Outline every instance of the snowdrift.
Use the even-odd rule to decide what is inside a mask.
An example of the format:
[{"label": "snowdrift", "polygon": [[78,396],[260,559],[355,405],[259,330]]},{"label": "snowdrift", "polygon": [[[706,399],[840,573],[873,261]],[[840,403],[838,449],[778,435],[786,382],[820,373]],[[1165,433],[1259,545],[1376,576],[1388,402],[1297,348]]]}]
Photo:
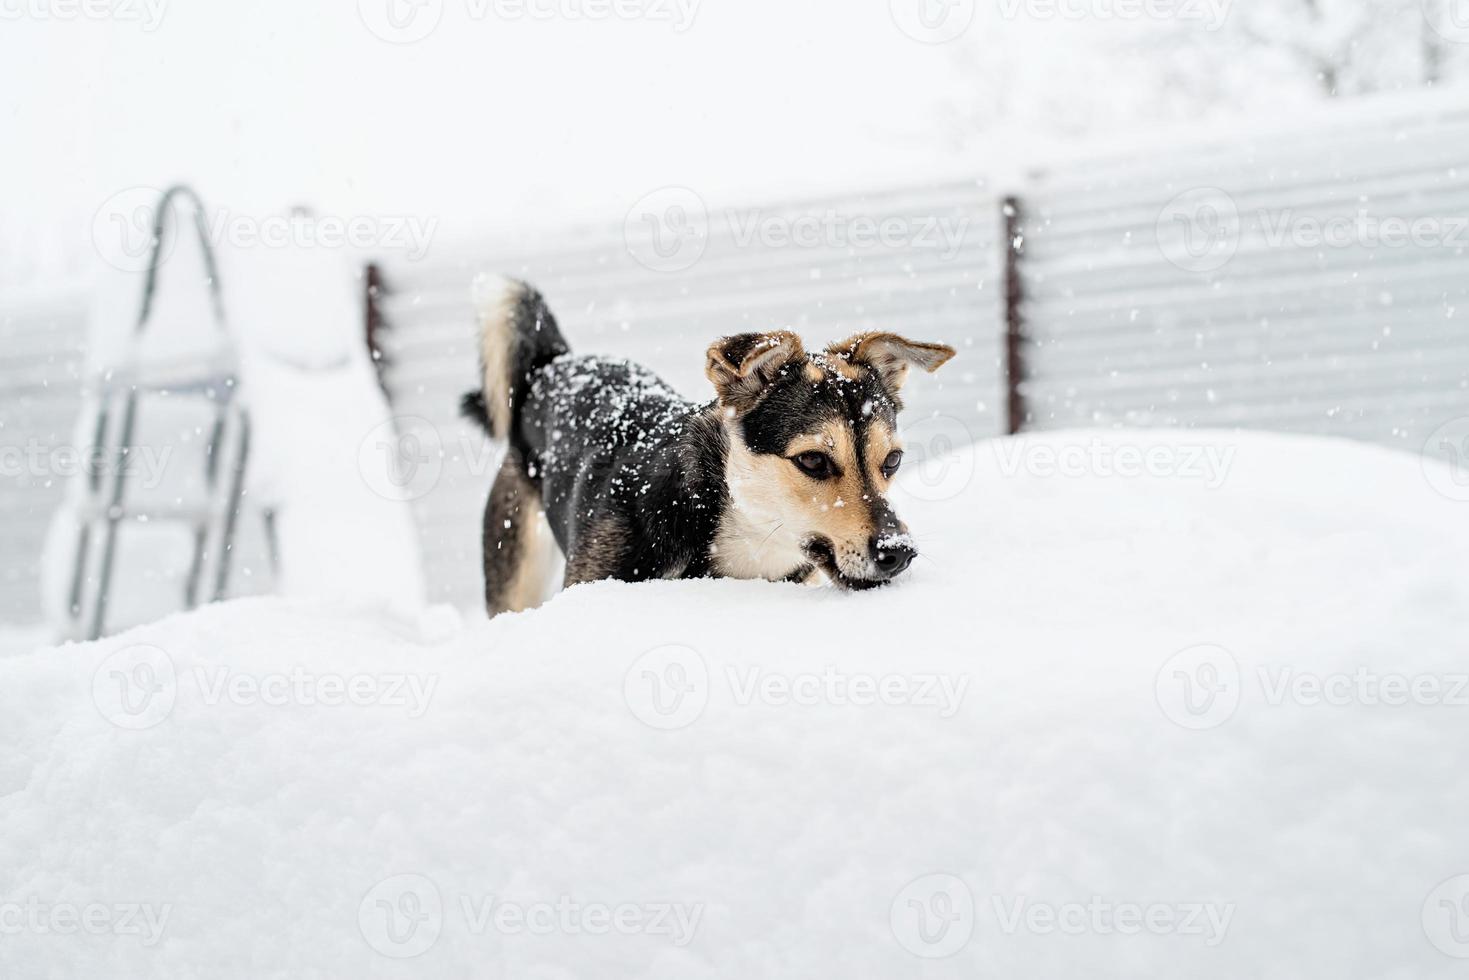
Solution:
[{"label": "snowdrift", "polygon": [[1319,440],[1227,434],[1067,433],[994,442],[908,473],[900,508],[926,555],[902,585],[857,596],[769,583],[703,582],[579,586],[535,611],[490,622],[434,610],[411,622],[369,610],[258,598],[208,608],[100,641],[0,659],[0,974],[9,977],[281,976],[674,977],[1459,977],[1469,950],[1469,785],[1461,755],[1469,712],[1464,635],[1469,514],[1413,456]]}]

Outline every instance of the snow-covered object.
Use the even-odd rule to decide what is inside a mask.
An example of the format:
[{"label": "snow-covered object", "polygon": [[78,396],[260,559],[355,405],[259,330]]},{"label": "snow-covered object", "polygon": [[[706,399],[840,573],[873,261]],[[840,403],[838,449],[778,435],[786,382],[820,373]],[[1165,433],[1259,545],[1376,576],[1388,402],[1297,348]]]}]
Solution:
[{"label": "snow-covered object", "polygon": [[229,282],[230,318],[243,339],[245,382],[255,441],[248,477],[251,507],[272,510],[279,558],[275,591],[295,597],[349,596],[358,601],[374,598],[410,611],[422,604],[425,590],[416,531],[405,494],[387,477],[401,438],[378,382],[362,333],[364,290],[359,274],[361,257],[342,250],[293,244],[270,248],[225,247],[221,254],[222,273]]},{"label": "snow-covered object", "polygon": [[[272,590],[290,596],[373,598],[406,612],[421,607],[425,591],[416,529],[404,494],[369,464],[391,462],[399,436],[362,338],[364,289],[359,274],[363,258],[349,249],[316,246],[303,217],[291,218],[301,240],[238,243],[224,235],[211,242],[221,282],[226,327],[215,323],[204,258],[188,214],[180,209],[165,241],[153,313],[142,336],[135,335],[147,262],[146,250],[113,254],[97,281],[91,320],[89,376],[130,364],[181,363],[180,381],[202,375],[220,361],[237,365],[251,426],[245,502],[236,527],[228,595]],[[162,391],[141,397],[133,446],[136,465],[125,498],[131,511],[164,514],[201,509],[208,499],[204,478],[214,407],[202,399]],[[120,528],[106,626],[116,629],[157,618],[181,605],[193,544],[191,528],[179,522],[126,520]],[[53,624],[65,621],[86,487],[72,480],[68,500],[53,520],[42,564],[46,615]],[[87,446],[95,416],[95,398],[90,398],[78,418],[75,441]],[[269,511],[278,563],[271,567],[263,522]],[[140,198],[146,217],[157,198]],[[211,229],[229,214],[211,215]]]},{"label": "snow-covered object", "polygon": [[932,470],[912,447],[900,508],[925,556],[901,585],[858,595],[763,582],[598,583],[569,590],[537,610],[467,627],[280,599],[244,600],[178,616],[106,641],[0,659],[0,975],[15,976],[862,977],[1450,978],[1463,975],[1469,791],[1463,765],[1467,506],[1442,494],[1441,465],[1378,449],[1301,437],[1063,432],[982,444]]}]

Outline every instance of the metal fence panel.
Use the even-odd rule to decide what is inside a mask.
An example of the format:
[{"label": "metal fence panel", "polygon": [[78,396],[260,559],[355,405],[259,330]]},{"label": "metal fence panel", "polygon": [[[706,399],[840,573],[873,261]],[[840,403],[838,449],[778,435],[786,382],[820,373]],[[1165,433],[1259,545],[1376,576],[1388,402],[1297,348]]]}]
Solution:
[{"label": "metal fence panel", "polygon": [[50,521],[65,496],[65,479],[56,472],[78,461],[56,455],[76,443],[74,434],[85,369],[86,298],[72,291],[8,304],[0,314],[0,445],[5,451],[4,493],[0,497],[0,553],[8,557],[0,566],[0,623],[33,624],[41,622],[40,560]]},{"label": "metal fence panel", "polygon": [[1036,176],[1023,201],[1021,277],[1027,426],[1048,428],[1104,424],[1234,427],[1339,435],[1418,451],[1431,433],[1469,408],[1469,107],[1436,100],[1389,115],[1343,114],[1308,132],[1177,146],[1166,153],[1075,165]]}]

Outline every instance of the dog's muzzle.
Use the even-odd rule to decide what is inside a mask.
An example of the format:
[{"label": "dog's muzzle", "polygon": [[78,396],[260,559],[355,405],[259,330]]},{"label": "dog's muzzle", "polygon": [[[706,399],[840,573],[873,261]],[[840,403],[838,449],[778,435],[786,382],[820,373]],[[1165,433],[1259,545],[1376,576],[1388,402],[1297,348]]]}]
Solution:
[{"label": "dog's muzzle", "polygon": [[916,549],[904,537],[886,536],[873,536],[868,543],[870,576],[855,577],[844,574],[839,568],[834,547],[828,538],[815,534],[802,545],[807,557],[833,579],[835,583],[844,588],[858,590],[876,587],[891,581],[907,569],[917,555]]}]

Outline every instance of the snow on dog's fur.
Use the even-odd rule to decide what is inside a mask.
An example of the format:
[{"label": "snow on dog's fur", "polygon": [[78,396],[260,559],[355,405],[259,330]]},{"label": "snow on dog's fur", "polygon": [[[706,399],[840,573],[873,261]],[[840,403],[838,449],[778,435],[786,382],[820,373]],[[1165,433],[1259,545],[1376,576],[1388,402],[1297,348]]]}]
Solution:
[{"label": "snow on dog's fur", "polygon": [[904,572],[917,552],[885,495],[903,457],[897,429],[901,389],[913,364],[931,373],[955,354],[947,345],[914,342],[892,333],[864,333],[809,354],[798,336],[786,331],[741,334],[719,340],[706,351],[706,372],[718,397],[702,406],[687,402],[647,369],[626,361],[572,354],[541,294],[524,283],[482,277],[475,285],[483,388],[465,397],[464,408],[493,437],[509,441],[507,455],[490,493],[483,526],[486,601],[491,614],[536,606],[546,570],[557,546],[566,558],[566,584],[609,578],[630,581],[711,576],[830,582],[852,590],[884,584]]}]

